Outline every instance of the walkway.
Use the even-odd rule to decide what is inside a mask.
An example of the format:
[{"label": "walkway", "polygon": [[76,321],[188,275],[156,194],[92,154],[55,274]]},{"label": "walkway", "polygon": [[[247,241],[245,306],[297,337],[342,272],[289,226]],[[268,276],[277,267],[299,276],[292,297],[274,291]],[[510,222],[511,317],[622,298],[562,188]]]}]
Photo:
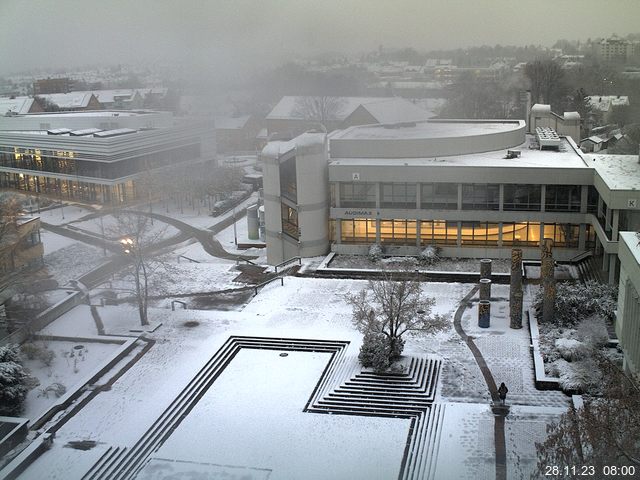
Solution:
[{"label": "walkway", "polygon": [[[522,329],[514,330],[509,328],[508,307],[508,287],[492,285],[491,327],[487,329],[477,327],[477,302],[473,301],[480,287],[474,286],[462,300],[454,316],[454,328],[469,348],[481,372],[491,397],[494,420],[494,442],[496,465],[496,480],[504,480],[508,478],[507,472],[506,421],[510,413],[510,407],[501,405],[496,385],[503,381],[509,387],[508,402],[510,406],[518,405],[534,408],[545,407],[567,408],[569,404],[569,398],[560,391],[538,391],[533,383],[532,362],[529,351],[529,336],[526,321]],[[503,293],[501,297],[495,293]]]}]

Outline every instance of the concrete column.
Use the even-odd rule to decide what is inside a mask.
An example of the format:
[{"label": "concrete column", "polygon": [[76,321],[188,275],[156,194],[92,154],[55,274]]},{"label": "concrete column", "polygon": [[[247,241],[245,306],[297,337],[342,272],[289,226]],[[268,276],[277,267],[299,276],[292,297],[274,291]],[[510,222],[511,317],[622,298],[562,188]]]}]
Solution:
[{"label": "concrete column", "polygon": [[380,225],[381,223],[379,218],[376,218],[375,223],[376,221],[376,244],[381,244],[381,238]]},{"label": "concrete column", "polygon": [[611,220],[612,229],[611,240],[614,241],[618,241],[619,220],[620,212],[618,209],[614,209],[612,213],[612,222]]},{"label": "concrete column", "polygon": [[598,218],[602,216],[603,214],[603,207],[604,203],[602,197],[598,196],[597,209],[597,216]]},{"label": "concrete column", "polygon": [[579,226],[579,244],[578,246],[579,250],[585,250],[586,248],[586,224],[581,223]]},{"label": "concrete column", "polygon": [[609,264],[609,269],[608,282],[610,285],[614,285],[617,284],[616,279],[617,255],[610,255]]},{"label": "concrete column", "polygon": [[375,203],[377,211],[378,210],[382,207],[380,207],[381,203],[381,183],[379,182],[378,181],[375,185],[376,203]]},{"label": "concrete column", "polygon": [[336,209],[341,207],[340,188],[340,183],[338,182],[334,182],[333,184],[335,196],[335,205]]},{"label": "concrete column", "polygon": [[498,246],[501,247],[503,246],[503,224],[504,223],[500,222],[498,224],[499,229],[498,236]]},{"label": "concrete column", "polygon": [[341,227],[341,219],[335,219],[335,224],[334,222],[335,228],[335,233],[336,237],[335,239],[335,243],[340,244],[342,243],[341,238],[342,238]]},{"label": "concrete column", "polygon": [[491,289],[492,281],[488,278],[481,278],[479,282],[480,286],[480,300],[484,300],[489,301],[491,297]]},{"label": "concrete column", "polygon": [[611,224],[612,218],[612,210],[609,208],[607,208],[605,218],[605,232],[611,229],[611,228],[612,222]]},{"label": "concrete column", "polygon": [[482,278],[491,279],[492,267],[492,260],[490,259],[481,259],[480,262],[480,276],[481,280]]},{"label": "concrete column", "polygon": [[479,303],[478,312],[478,326],[482,328],[486,328],[490,327],[490,302],[482,299]]},{"label": "concrete column", "polygon": [[541,280],[543,287],[543,322],[550,322],[553,318],[554,313],[556,289],[554,272],[555,274],[554,262],[552,254],[553,244],[553,240],[549,238],[545,238],[542,245],[541,262]]},{"label": "concrete column", "polygon": [[421,207],[421,185],[422,184],[418,183],[416,185],[416,209],[418,209],[418,211]]},{"label": "concrete column", "polygon": [[423,223],[419,220],[417,220],[416,223],[416,247],[419,248],[421,247],[421,223]]},{"label": "concrete column", "polygon": [[458,201],[457,208],[458,211],[462,210],[462,184],[457,184]]},{"label": "concrete column", "polygon": [[499,184],[499,211],[503,211],[504,199],[504,184]]},{"label": "concrete column", "polygon": [[582,185],[581,188],[581,196],[580,213],[587,213],[588,201],[588,186],[586,185]]},{"label": "concrete column", "polygon": [[514,248],[511,252],[510,288],[510,327],[516,329],[522,328],[522,300],[523,296],[522,289],[522,250],[518,248]]},{"label": "concrete column", "polygon": [[541,197],[540,201],[541,205],[541,212],[545,212],[546,210],[546,186],[547,185],[543,184],[541,186]]},{"label": "concrete column", "polygon": [[606,272],[608,271],[609,261],[610,254],[604,253],[603,252],[602,261],[602,270]]}]

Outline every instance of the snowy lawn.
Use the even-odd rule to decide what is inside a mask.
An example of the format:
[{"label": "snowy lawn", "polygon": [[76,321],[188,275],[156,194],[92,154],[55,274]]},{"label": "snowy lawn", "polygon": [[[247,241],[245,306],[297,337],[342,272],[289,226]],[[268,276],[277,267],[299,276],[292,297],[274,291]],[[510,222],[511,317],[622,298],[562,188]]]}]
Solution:
[{"label": "snowy lawn", "polygon": [[71,239],[67,237],[59,235],[41,228],[40,234],[44,249],[44,255],[46,256],[52,253],[72,245],[79,242],[77,240]]},{"label": "snowy lawn", "polygon": [[[126,235],[126,232],[121,232],[118,226],[117,218],[109,214],[101,217],[102,221],[98,218],[91,219],[79,222],[72,222],[69,226],[92,233],[96,236],[100,237],[104,234],[106,239],[113,241],[117,241]],[[161,221],[156,219],[148,222],[145,229],[145,235],[149,238],[157,239],[158,240],[171,237],[179,233],[178,229]]]},{"label": "snowy lawn", "polygon": [[[33,420],[37,418],[59,398],[65,392],[72,391],[94,371],[107,360],[119,349],[121,345],[94,342],[80,341],[36,340],[33,345],[41,351],[46,350],[52,352],[53,358],[50,365],[46,365],[40,358],[28,359],[23,351],[24,366],[29,370],[30,375],[38,379],[39,385],[29,391],[25,405],[24,416]],[[58,384],[65,388],[57,390]]]},{"label": "snowy lawn", "polygon": [[41,221],[55,225],[63,225],[80,219],[85,216],[95,212],[96,211],[76,204],[64,204],[64,206],[60,206],[44,211],[40,212]]},{"label": "snowy lawn", "polygon": [[279,352],[242,349],[155,456],[160,458],[238,466],[272,470],[269,479],[324,479],[328,478],[375,479],[396,478],[399,472],[410,422],[408,419],[397,419],[304,413],[303,409],[330,358],[329,354],[306,352],[289,352],[288,357],[280,357]]},{"label": "snowy lawn", "polygon": [[94,269],[106,261],[102,249],[81,243],[77,242],[56,250],[44,256],[44,262],[46,267],[46,271],[57,281],[59,286],[67,285],[70,281],[78,278]]}]

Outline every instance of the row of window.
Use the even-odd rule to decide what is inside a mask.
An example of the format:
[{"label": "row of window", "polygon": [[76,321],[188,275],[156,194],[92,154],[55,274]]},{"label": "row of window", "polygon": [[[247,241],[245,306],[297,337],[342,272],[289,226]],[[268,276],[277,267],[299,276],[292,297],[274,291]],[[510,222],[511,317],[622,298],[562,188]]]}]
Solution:
[{"label": "row of window", "polygon": [[[380,183],[380,208],[392,208],[415,209],[418,204],[417,192],[420,187],[420,209],[458,210],[458,184],[454,183]],[[503,211],[542,211],[542,185],[524,184],[504,184]],[[462,184],[462,200],[461,205],[463,210],[500,210],[500,184]],[[581,185],[546,185],[544,198],[545,211],[568,212],[579,212],[581,204]],[[376,207],[376,193],[377,183],[361,182],[346,183],[342,181],[339,185],[340,206],[345,208],[358,207]],[[598,195],[594,186],[589,186],[587,212],[597,211]],[[332,205],[337,204],[333,198]]]},{"label": "row of window", "polygon": [[[369,244],[376,242],[379,228],[379,243],[416,246],[418,235],[418,223],[420,245],[458,245],[458,236],[462,246],[499,246],[501,233],[503,246],[539,246],[541,238],[552,238],[556,247],[578,248],[580,226],[576,224],[542,224],[542,231],[540,222],[505,222],[501,223],[442,221],[423,221],[399,219],[387,220],[363,219],[351,219],[347,220],[339,220],[341,229],[340,243]],[[595,239],[595,231],[587,224],[586,247],[592,246]],[[332,241],[336,241],[334,233]]]}]

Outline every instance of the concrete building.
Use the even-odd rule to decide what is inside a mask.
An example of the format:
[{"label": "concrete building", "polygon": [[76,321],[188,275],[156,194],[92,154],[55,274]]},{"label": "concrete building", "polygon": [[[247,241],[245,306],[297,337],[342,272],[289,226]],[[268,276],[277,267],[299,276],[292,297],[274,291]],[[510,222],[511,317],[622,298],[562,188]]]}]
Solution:
[{"label": "concrete building", "polygon": [[[330,252],[365,255],[372,244],[381,244],[388,254],[416,254],[429,245],[437,245],[445,256],[476,258],[507,258],[513,246],[522,247],[525,258],[539,258],[541,239],[552,238],[555,243],[554,257],[560,260],[567,260],[590,249],[602,257],[602,265],[612,283],[616,279],[618,232],[622,229],[640,228],[640,168],[636,168],[637,157],[619,157],[613,163],[599,156],[585,157],[570,136],[558,135],[553,129],[539,126],[546,117],[532,113],[534,130],[528,134],[525,121],[430,120],[426,122],[356,126],[334,132],[327,136],[306,134],[289,142],[270,144],[263,150],[266,221],[265,226],[269,263],[276,263],[296,255],[309,256]],[[566,114],[551,120],[579,123],[579,119]],[[315,176],[301,174],[302,169],[316,171]]]},{"label": "concrete building", "polygon": [[405,121],[423,121],[436,115],[432,112],[424,110],[405,99],[398,97],[318,97],[284,96],[265,118],[268,134],[288,134],[295,136],[307,130],[317,128],[322,124],[329,132],[334,130],[351,126],[375,123],[395,123]]},{"label": "concrete building", "polygon": [[37,100],[31,97],[23,96],[12,97],[0,97],[0,116],[4,115],[7,116],[19,114],[35,113],[42,112],[43,108]]},{"label": "concrete building", "polygon": [[40,236],[40,221],[39,217],[21,217],[16,220],[15,225],[11,225],[12,228],[3,228],[3,234],[0,240],[0,274],[5,275],[14,271],[41,264],[44,251]]},{"label": "concrete building", "polygon": [[90,92],[72,92],[68,93],[42,94],[37,97],[55,106],[61,111],[90,111],[102,109],[102,106],[96,97]]},{"label": "concrete building", "polygon": [[627,372],[640,373],[640,249],[639,243],[640,239],[635,232],[622,232],[620,236],[619,250],[618,254],[620,259],[621,268],[620,272],[618,304],[616,323],[616,332],[624,353],[624,367]]},{"label": "concrete building", "polygon": [[183,169],[195,164],[215,161],[215,132],[211,121],[192,122],[187,119],[177,119],[167,112],[137,111],[98,111],[94,112],[60,112],[0,117],[0,186],[88,202],[107,203],[130,202],[141,195],[141,181],[156,173],[178,168]]}]

